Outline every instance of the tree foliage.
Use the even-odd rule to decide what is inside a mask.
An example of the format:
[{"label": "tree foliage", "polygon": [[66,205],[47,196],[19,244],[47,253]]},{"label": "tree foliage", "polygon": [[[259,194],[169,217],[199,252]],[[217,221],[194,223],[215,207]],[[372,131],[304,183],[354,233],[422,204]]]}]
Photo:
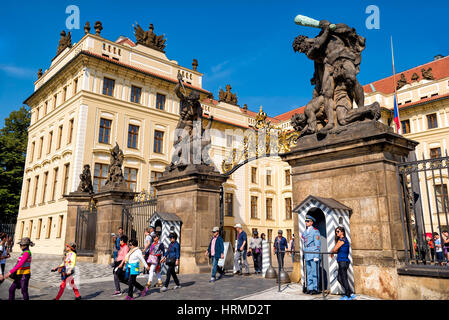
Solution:
[{"label": "tree foliage", "polygon": [[6,221],[16,218],[19,210],[20,200],[24,170],[27,147],[28,129],[30,124],[31,116],[29,110],[23,105],[19,110],[11,112],[8,118],[5,119],[5,125],[0,131],[0,220]]}]

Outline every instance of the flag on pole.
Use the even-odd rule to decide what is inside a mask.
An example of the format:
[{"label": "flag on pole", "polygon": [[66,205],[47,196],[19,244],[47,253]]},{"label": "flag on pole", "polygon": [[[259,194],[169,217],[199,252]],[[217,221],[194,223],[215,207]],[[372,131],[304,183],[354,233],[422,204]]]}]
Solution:
[{"label": "flag on pole", "polygon": [[401,131],[399,117],[398,104],[397,106],[396,91],[394,94],[394,121],[396,125],[396,129],[397,133],[401,134]]},{"label": "flag on pole", "polygon": [[392,56],[393,76],[394,96],[394,121],[396,125],[396,132],[399,134],[401,134],[401,130],[400,123],[398,107],[397,100],[397,93],[396,86],[395,73],[394,58],[393,45],[393,41],[391,36],[391,46]]}]

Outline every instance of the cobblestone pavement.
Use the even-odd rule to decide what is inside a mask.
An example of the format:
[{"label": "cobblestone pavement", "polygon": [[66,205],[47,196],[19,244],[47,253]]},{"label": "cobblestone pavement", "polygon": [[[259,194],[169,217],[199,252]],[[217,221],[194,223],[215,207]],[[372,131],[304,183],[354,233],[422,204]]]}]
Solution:
[{"label": "cobblestone pavement", "polygon": [[[233,276],[227,273],[222,279],[212,283],[208,282],[210,274],[191,274],[189,275],[179,275],[182,288],[174,290],[172,281],[167,292],[161,293],[159,288],[152,288],[146,297],[138,298],[138,300],[229,300],[237,299],[242,300],[322,300],[321,294],[312,296],[303,294],[301,286],[297,284],[282,285],[280,293],[275,279],[264,279],[260,275],[240,276]],[[79,290],[84,300],[121,300],[125,298],[125,294],[113,298],[114,286],[111,267],[84,262],[78,262]],[[51,300],[56,296],[60,282],[58,275],[49,271],[61,262],[61,256],[51,255],[33,254],[32,274],[29,291],[31,300]],[[0,287],[0,300],[8,300],[8,292],[11,282],[8,278]],[[74,300],[73,291],[68,286],[61,300]],[[10,270],[17,258],[18,254],[13,253],[7,264],[6,271]],[[359,295],[356,300],[374,300],[374,298]],[[138,283],[145,284],[146,276],[142,275],[138,277]],[[337,300],[341,296],[327,295],[326,300]],[[16,296],[18,300],[22,299],[21,291],[17,289]],[[127,292],[127,285],[121,284],[121,289]],[[286,262],[286,270],[291,269],[291,263]],[[139,297],[137,291],[134,297]]]}]

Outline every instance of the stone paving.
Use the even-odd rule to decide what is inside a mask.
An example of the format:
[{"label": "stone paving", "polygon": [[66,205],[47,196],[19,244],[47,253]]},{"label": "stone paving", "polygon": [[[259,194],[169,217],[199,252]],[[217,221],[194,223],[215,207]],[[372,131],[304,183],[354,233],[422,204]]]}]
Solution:
[{"label": "stone paving", "polygon": [[[280,293],[275,279],[265,279],[258,275],[252,274],[248,276],[235,276],[228,274],[214,283],[209,283],[210,274],[190,274],[188,275],[179,275],[182,288],[174,290],[172,281],[167,292],[161,293],[159,288],[152,288],[146,297],[138,298],[138,300],[229,300],[237,299],[242,300],[322,300],[322,295],[316,295],[312,296],[303,294],[301,286],[297,284],[282,285]],[[83,262],[78,263],[79,286],[80,292],[84,300],[121,300],[125,298],[125,294],[118,297],[112,297],[114,287],[111,267]],[[34,254],[32,265],[32,276],[29,291],[31,300],[52,300],[57,293],[60,280],[57,274],[49,271],[59,264],[62,257],[54,255],[44,255]],[[8,278],[0,287],[0,300],[8,300],[8,290],[11,282]],[[73,291],[67,287],[61,300],[74,300]],[[7,264],[6,271],[10,270],[17,258],[18,254],[14,253]],[[145,284],[147,277],[142,275],[138,277],[138,283]],[[338,300],[341,296],[328,295],[325,300]],[[356,300],[374,300],[374,298],[359,295]],[[20,290],[16,290],[16,297],[19,301],[22,297]],[[291,263],[286,260],[286,270],[291,269]],[[127,285],[121,284],[121,289],[127,291]],[[137,291],[134,297],[138,297]]]}]

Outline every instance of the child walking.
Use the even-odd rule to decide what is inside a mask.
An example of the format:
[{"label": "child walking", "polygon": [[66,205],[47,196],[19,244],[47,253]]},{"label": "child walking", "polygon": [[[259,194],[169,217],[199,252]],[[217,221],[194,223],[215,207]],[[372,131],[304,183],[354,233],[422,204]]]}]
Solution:
[{"label": "child walking", "polygon": [[63,293],[68,282],[70,282],[71,287],[72,287],[75,294],[75,300],[81,300],[81,297],[79,293],[78,289],[75,284],[73,276],[75,271],[74,269],[76,264],[76,244],[72,242],[73,243],[66,244],[64,261],[57,267],[50,271],[54,272],[58,270],[61,275],[62,282],[60,286],[59,292],[54,300],[59,300]]},{"label": "child walking", "polygon": [[21,289],[22,294],[24,300],[29,300],[28,288],[29,282],[31,275],[31,263],[32,259],[31,252],[28,247],[35,245],[28,237],[22,239],[19,243],[19,245],[22,251],[22,255],[20,256],[16,265],[5,275],[3,279],[10,277],[14,280],[9,290],[9,301],[15,300],[15,293],[16,289]]}]

